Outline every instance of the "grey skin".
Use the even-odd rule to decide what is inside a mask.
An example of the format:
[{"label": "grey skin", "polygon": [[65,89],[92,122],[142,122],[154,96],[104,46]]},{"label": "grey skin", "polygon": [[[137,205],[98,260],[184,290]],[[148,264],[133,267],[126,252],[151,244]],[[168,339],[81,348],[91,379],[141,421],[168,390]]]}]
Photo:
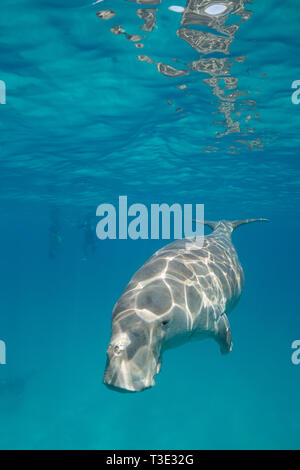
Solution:
[{"label": "grey skin", "polygon": [[154,377],[160,370],[162,353],[167,349],[172,348],[189,341],[212,338],[219,344],[222,355],[232,351],[231,333],[228,316],[239,300],[242,291],[244,280],[243,271],[231,239],[231,232],[240,225],[267,219],[249,219],[237,221],[204,222],[214,231],[202,239],[202,243],[196,238],[178,240],[157,251],[135,274],[115,306],[112,315],[111,339],[107,352],[107,362],[103,381],[109,388],[121,392],[137,392],[155,386]]}]

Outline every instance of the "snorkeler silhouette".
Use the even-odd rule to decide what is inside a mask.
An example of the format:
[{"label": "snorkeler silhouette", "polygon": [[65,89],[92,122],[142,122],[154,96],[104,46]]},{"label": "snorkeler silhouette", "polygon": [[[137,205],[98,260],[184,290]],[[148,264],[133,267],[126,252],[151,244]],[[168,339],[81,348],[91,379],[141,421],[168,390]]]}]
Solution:
[{"label": "snorkeler silhouette", "polygon": [[59,212],[58,208],[54,207],[51,211],[50,219],[49,234],[49,258],[51,259],[55,259],[57,255],[57,253],[62,242],[61,230],[60,225],[60,221]]},{"label": "snorkeler silhouette", "polygon": [[96,238],[95,229],[92,222],[91,217],[90,215],[84,218],[78,225],[78,229],[82,230],[83,232],[83,260],[87,260],[89,256],[90,255],[95,252],[96,248]]}]

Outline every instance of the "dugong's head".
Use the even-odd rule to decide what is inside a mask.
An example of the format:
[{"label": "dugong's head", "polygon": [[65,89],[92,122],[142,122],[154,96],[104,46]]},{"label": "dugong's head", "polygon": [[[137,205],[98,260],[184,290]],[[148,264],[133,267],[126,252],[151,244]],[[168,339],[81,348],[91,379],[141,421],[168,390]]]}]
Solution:
[{"label": "dugong's head", "polygon": [[154,377],[160,371],[162,351],[166,349],[169,339],[174,335],[174,317],[172,307],[172,299],[170,291],[161,277],[166,266],[166,262],[152,257],[136,273],[115,306],[112,315],[112,326],[110,343],[107,350],[107,362],[104,377],[104,382],[108,387],[121,392],[137,392],[155,386]]},{"label": "dugong's head", "polygon": [[119,303],[122,302],[122,296],[114,310],[110,343],[107,350],[107,360],[103,382],[111,389],[121,392],[136,392],[144,390],[155,385],[154,378],[160,369],[161,361],[160,357],[165,328],[168,320],[163,321],[158,318],[150,322],[143,319],[133,310],[123,311],[119,316],[114,313],[119,307]]}]

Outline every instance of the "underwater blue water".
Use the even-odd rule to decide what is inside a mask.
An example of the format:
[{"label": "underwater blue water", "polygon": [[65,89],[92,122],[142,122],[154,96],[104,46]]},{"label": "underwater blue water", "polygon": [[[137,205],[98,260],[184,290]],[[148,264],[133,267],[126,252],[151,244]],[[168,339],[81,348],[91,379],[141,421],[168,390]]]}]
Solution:
[{"label": "underwater blue water", "polygon": [[[160,75],[154,66],[135,59],[141,53],[166,62],[175,57],[184,65],[200,56],[175,35],[180,18],[166,8],[184,2],[163,0],[156,27],[141,51],[123,36],[111,35],[109,28],[120,23],[132,34],[141,34],[141,20],[135,15],[136,3],[108,0],[94,6],[86,0],[3,0],[1,4],[0,33],[1,60],[0,77],[6,84],[6,104],[0,105],[0,248],[0,339],[6,343],[6,365],[0,365],[0,449],[300,449],[300,366],[291,362],[293,340],[300,340],[299,289],[299,217],[300,213],[299,146],[300,107],[292,103],[292,81],[299,79],[299,1],[266,0],[246,5],[254,14],[242,24],[231,46],[231,56],[247,56],[244,63],[236,63],[233,75],[239,79],[238,87],[257,103],[252,118],[244,123],[249,110],[242,110],[241,132],[218,137],[217,98],[202,80],[208,77],[200,72],[176,79]],[[234,350],[223,357],[214,341],[193,342],[166,352],[155,387],[139,394],[118,394],[102,385],[112,308],[136,270],[159,248],[168,243],[164,240],[111,240],[87,242],[81,222],[87,218],[96,226],[96,207],[105,201],[117,205],[118,195],[127,195],[130,203],[205,203],[205,218],[210,220],[267,217],[271,223],[242,226],[232,235],[247,280],[239,303],[230,316]],[[94,14],[105,7],[118,12],[118,19],[101,20]],[[185,91],[175,88],[183,83],[189,84]]]}]

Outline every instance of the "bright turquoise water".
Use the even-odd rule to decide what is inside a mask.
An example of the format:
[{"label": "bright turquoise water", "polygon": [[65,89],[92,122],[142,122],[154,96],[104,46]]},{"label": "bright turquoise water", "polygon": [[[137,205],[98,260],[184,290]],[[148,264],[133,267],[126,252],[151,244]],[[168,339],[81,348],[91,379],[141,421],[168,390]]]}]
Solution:
[{"label": "bright turquoise water", "polygon": [[[244,64],[236,63],[233,75],[239,79],[238,89],[250,92],[246,99],[255,99],[257,116],[244,125],[255,130],[249,135],[232,134],[216,139],[216,98],[202,81],[207,75],[194,73],[187,77],[172,79],[159,74],[154,67],[135,58],[140,53],[164,62],[177,57],[184,65],[200,56],[175,35],[180,17],[166,8],[173,3],[164,0],[156,27],[143,48],[137,50],[132,42],[108,32],[112,25],[121,24],[132,34],[140,34],[141,20],[135,15],[136,3],[110,0],[93,7],[86,0],[2,0],[0,20],[1,62],[0,77],[7,85],[7,104],[0,106],[1,173],[0,228],[1,263],[0,274],[0,339],[7,343],[7,365],[0,365],[0,449],[112,449],[169,448],[173,449],[300,448],[299,426],[300,420],[300,366],[292,365],[292,341],[300,339],[299,292],[299,141],[300,107],[291,103],[291,85],[299,76],[299,5],[297,1],[256,0],[247,7],[253,11],[252,18],[242,24],[231,46],[231,56],[247,56]],[[107,347],[109,340],[111,311],[133,273],[166,241],[96,241],[96,249],[84,260],[84,233],[77,226],[89,213],[95,226],[95,207],[104,202],[116,203],[119,195],[128,195],[129,203],[204,203],[206,219],[268,217],[272,223],[243,226],[232,236],[245,272],[246,281],[242,298],[230,317],[234,346],[232,353],[224,358],[214,342],[191,343],[166,353],[154,388],[139,394],[116,394],[101,385]],[[49,257],[49,226],[55,223],[62,242],[52,245],[55,257]],[[106,7],[120,15],[107,21],[97,19],[95,12]],[[236,140],[262,139],[263,147],[256,147]],[[189,86],[183,91],[175,88],[184,82]]]}]

